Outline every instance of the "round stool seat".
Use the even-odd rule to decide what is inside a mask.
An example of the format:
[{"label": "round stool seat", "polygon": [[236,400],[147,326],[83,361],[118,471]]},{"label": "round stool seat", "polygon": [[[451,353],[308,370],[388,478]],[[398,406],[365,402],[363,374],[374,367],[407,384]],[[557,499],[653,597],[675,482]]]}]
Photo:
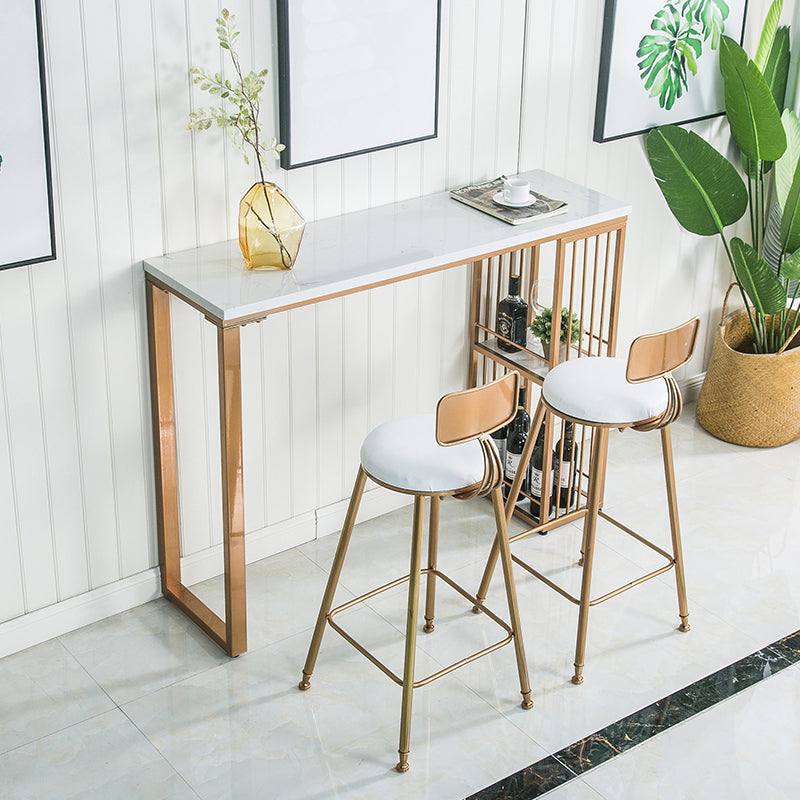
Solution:
[{"label": "round stool seat", "polygon": [[542,395],[546,403],[556,411],[585,423],[622,427],[638,423],[662,414],[668,406],[668,389],[664,378],[659,378],[641,383],[631,383],[626,380],[627,359],[604,357],[583,357],[564,362],[551,369],[544,380]]},{"label": "round stool seat", "polygon": [[485,464],[481,446],[477,440],[446,447],[437,444],[435,433],[436,416],[431,414],[392,420],[379,426],[369,433],[362,445],[360,456],[362,466],[371,477],[381,483],[404,491],[428,494],[445,494],[479,484],[484,478]]}]

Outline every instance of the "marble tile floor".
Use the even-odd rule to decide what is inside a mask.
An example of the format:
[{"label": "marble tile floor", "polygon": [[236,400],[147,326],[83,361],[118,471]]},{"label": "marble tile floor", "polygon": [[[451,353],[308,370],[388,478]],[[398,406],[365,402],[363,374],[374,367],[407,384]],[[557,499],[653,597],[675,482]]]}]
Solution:
[{"label": "marble tile floor", "polygon": [[[517,569],[517,583],[535,707],[521,710],[513,651],[507,646],[415,693],[409,773],[395,773],[401,691],[334,632],[327,630],[309,692],[296,689],[337,538],[329,536],[248,566],[249,652],[231,661],[166,600],[158,600],[0,660],[0,797],[5,798],[432,798],[606,798],[788,798],[800,797],[800,778],[792,765],[800,742],[800,590],[800,442],[769,450],[744,449],[718,441],[699,429],[690,406],[673,430],[692,631],[680,633],[671,571],[591,610],[584,685],[570,684],[577,610],[537,580]],[[669,537],[657,434],[612,434],[606,510],[666,546]],[[411,509],[405,508],[357,526],[337,597],[340,602],[407,571]],[[490,542],[491,516],[488,503],[450,501],[442,505],[439,568],[470,589],[477,585]],[[440,584],[435,633],[419,636],[418,674],[428,674],[497,638],[497,629],[485,615],[474,616],[460,596]],[[403,659],[404,587],[398,587],[338,618],[398,672]],[[594,584],[598,593],[653,567],[653,554],[605,523],[600,527]],[[513,550],[570,588],[577,585],[578,526],[517,542]],[[194,587],[212,606],[222,604],[220,578]],[[505,617],[501,581],[495,578],[487,602]]]}]

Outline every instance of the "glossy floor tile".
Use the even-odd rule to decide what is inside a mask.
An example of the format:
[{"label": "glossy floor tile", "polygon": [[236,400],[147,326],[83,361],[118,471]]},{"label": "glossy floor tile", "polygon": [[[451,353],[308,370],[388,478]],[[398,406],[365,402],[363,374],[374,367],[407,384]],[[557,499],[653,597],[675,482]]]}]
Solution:
[{"label": "glossy floor tile", "polygon": [[[711,710],[697,715],[611,760],[584,776],[583,780],[603,797],[621,800],[637,800],[642,797],[723,798],[727,800],[743,800],[754,797],[795,798],[800,796],[800,773],[790,766],[795,763],[800,727],[800,669],[794,666],[722,702]],[[551,796],[557,800],[572,797],[566,785]],[[696,747],[686,746],[693,741]]]},{"label": "glossy floor tile", "polygon": [[[721,704],[734,696],[760,686],[765,681],[785,670],[796,669],[800,659],[800,631],[703,678],[585,737],[471,796],[470,800],[485,800],[541,797],[554,787],[564,786],[564,797],[575,787],[585,788],[583,781],[592,784],[592,777],[600,774],[599,784],[607,773],[604,766],[613,760],[649,742],[655,737],[720,704],[720,710],[731,709]],[[715,737],[708,737],[704,742],[692,750],[684,739],[682,746],[694,768],[703,769],[703,757],[708,759],[707,767],[716,769],[717,763],[714,753]],[[631,797],[648,796],[674,796],[654,786],[642,787],[637,785],[637,790],[626,790]],[[784,776],[778,771],[779,784],[797,782],[791,773]],[[616,797],[622,794],[618,785],[609,796]],[[731,760],[735,762],[743,755],[733,751]],[[766,756],[770,750],[761,747],[758,754]],[[713,793],[700,796],[728,796]],[[629,780],[627,773],[618,783]],[[776,734],[771,730],[765,741]],[[621,762],[614,760],[618,770]]]},{"label": "glossy floor tile", "polygon": [[[689,407],[673,432],[692,631],[680,633],[674,576],[671,571],[591,610],[583,686],[571,684],[578,609],[516,565],[515,572],[535,707],[523,711],[513,649],[504,647],[415,692],[409,773],[396,774],[401,691],[330,628],[326,631],[309,692],[296,688],[338,539],[332,535],[248,566],[249,651],[230,660],[172,605],[160,599],[0,661],[0,797],[265,798],[508,798],[547,797],[575,799],[800,797],[792,759],[800,744],[800,634],[800,600],[800,442],[768,450],[740,448],[715,440],[699,428]],[[612,433],[605,510],[666,546],[669,534],[658,434]],[[408,507],[356,526],[335,602],[344,602],[408,570],[411,512]],[[418,634],[417,675],[436,671],[503,636],[487,615],[473,615],[470,603],[439,581],[434,632]],[[477,590],[492,537],[492,515],[488,503],[449,501],[442,503],[439,568],[471,592]],[[403,584],[338,617],[343,626],[397,672],[402,670],[407,588]],[[660,558],[604,520],[599,527],[592,594],[601,594],[657,566]],[[515,543],[513,551],[573,593],[579,588],[580,527],[575,525]],[[502,618],[508,615],[499,568],[486,601]],[[222,604],[221,578],[194,587],[212,607]]]},{"label": "glossy floor tile", "polygon": [[114,703],[74,657],[56,639],[0,660],[0,754],[115,708]]},{"label": "glossy floor tile", "polygon": [[197,795],[119,709],[113,709],[0,756],[0,791],[3,797],[19,800],[41,800],[45,798],[84,798],[94,800],[107,800],[111,798],[166,798],[177,800],[197,800]]}]

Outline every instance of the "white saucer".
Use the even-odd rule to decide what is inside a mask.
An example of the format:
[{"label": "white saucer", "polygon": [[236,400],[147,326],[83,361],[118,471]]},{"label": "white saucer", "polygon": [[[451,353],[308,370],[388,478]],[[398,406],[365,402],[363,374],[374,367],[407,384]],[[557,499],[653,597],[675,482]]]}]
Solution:
[{"label": "white saucer", "polygon": [[538,198],[534,195],[531,195],[529,199],[520,203],[511,202],[504,199],[502,191],[495,193],[492,199],[496,203],[503,206],[514,208],[523,208],[535,204]]}]

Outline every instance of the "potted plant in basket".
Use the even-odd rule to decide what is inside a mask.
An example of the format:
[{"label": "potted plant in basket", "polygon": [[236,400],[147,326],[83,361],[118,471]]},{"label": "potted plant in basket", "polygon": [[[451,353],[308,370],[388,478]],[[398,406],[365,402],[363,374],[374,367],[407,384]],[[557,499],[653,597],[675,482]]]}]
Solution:
[{"label": "potted plant in basket", "polygon": [[[800,278],[800,123],[792,110],[782,111],[789,64],[789,29],[777,27],[784,0],[775,0],[768,12],[754,60],[730,37],[721,36],[719,62],[725,90],[725,112],[733,140],[740,150],[744,179],[735,165],[695,133],[672,125],[653,128],[646,140],[647,155],[656,181],[672,213],[683,227],[696,234],[719,236],[746,310],[723,319],[697,406],[698,421],[714,435],[735,443],[766,446],[784,443],[800,436],[800,349],[794,349],[800,336],[800,291],[788,292],[789,280]],[[762,256],[771,175],[775,180],[780,223],[774,269]],[[739,221],[749,209],[750,241],[726,236],[725,228]],[[787,369],[795,378],[787,381]]]},{"label": "potted plant in basket", "polygon": [[[569,345],[576,343],[580,336],[580,321],[577,315],[572,313],[571,322],[568,308],[562,308],[559,341],[559,363],[566,360]],[[531,332],[541,341],[544,355],[546,359],[551,360],[551,341],[553,337],[552,326],[552,308],[543,308],[535,317],[530,327]]]},{"label": "potted plant in basket", "polygon": [[284,146],[273,137],[266,144],[259,123],[261,95],[268,70],[244,74],[235,47],[235,40],[240,36],[235,26],[235,16],[224,7],[216,21],[219,46],[230,55],[235,75],[233,80],[197,67],[190,68],[194,83],[202,90],[226,102],[222,105],[190,113],[187,128],[191,130],[207,130],[213,125],[231,130],[233,144],[242,152],[245,163],[249,163],[248,152],[254,155],[260,180],[251,187],[241,200],[239,214],[239,239],[242,252],[249,269],[278,268],[289,269],[293,266],[304,230],[304,221],[299,212],[275,184],[265,181],[265,159],[269,156],[277,159]]}]

